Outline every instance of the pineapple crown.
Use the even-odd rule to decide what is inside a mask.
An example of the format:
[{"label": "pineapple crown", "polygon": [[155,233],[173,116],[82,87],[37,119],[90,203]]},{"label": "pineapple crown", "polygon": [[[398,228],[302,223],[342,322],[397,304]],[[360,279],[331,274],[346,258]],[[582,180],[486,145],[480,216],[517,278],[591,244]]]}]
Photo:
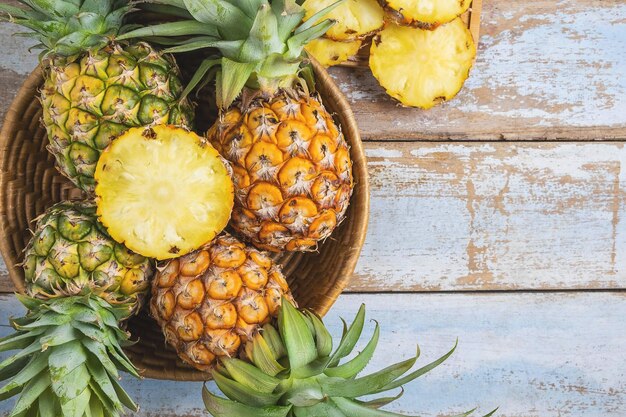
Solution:
[{"label": "pineapple crown", "polygon": [[124,406],[137,412],[138,407],[119,385],[119,369],[138,377],[138,373],[121,348],[130,344],[128,334],[119,328],[118,321],[128,314],[124,308],[112,306],[100,298],[91,296],[79,296],[41,300],[17,294],[17,298],[30,311],[24,317],[11,320],[15,332],[0,340],[0,352],[15,350],[19,351],[0,363],[0,380],[9,380],[0,390],[0,401],[16,395],[20,395],[9,417],[27,416],[84,417],[119,417]]},{"label": "pineapple crown", "polygon": [[[215,76],[217,87],[217,102],[220,108],[227,109],[247,85],[256,89],[272,92],[277,89],[303,83],[298,76],[301,65],[305,59],[304,46],[310,41],[323,35],[335,22],[327,19],[317,23],[327,12],[339,5],[343,0],[337,2],[303,22],[305,10],[293,0],[150,0],[157,5],[147,6],[148,10],[165,12],[172,16],[188,16],[184,20],[158,24],[137,29],[121,35],[118,39],[141,37],[149,41],[170,45],[164,52],[176,53],[203,50],[219,50],[220,58],[206,58],[199,66],[184,94],[188,94],[193,88],[205,80],[205,76]],[[217,67],[219,71],[210,71]]]},{"label": "pineapple crown", "polygon": [[[318,416],[377,417],[402,416],[378,409],[403,395],[402,388],[397,395],[360,401],[359,397],[377,394],[399,388],[441,364],[455,351],[456,345],[447,353],[438,359],[410,373],[420,354],[419,347],[415,357],[408,359],[366,376],[358,376],[373,357],[379,338],[379,327],[377,322],[371,338],[362,351],[343,363],[342,359],[351,355],[362,333],[366,312],[363,305],[349,328],[344,324],[344,331],[337,348],[333,350],[332,337],[320,318],[310,311],[298,311],[290,302],[283,298],[276,328],[268,323],[245,347],[245,354],[250,362],[233,358],[224,358],[212,373],[217,386],[229,399],[217,396],[204,387],[203,398],[208,411],[215,417],[247,417],[257,415],[268,417]],[[455,417],[467,416],[475,410],[471,410]],[[483,417],[493,416],[495,409]]]},{"label": "pineapple crown", "polygon": [[127,0],[18,0],[28,8],[19,8],[4,4],[0,5],[0,13],[3,19],[18,24],[32,30],[18,35],[34,38],[38,43],[33,47],[43,49],[42,58],[52,55],[67,57],[73,57],[91,49],[99,49],[107,45],[110,41],[121,29],[124,16],[133,8],[132,3]]}]

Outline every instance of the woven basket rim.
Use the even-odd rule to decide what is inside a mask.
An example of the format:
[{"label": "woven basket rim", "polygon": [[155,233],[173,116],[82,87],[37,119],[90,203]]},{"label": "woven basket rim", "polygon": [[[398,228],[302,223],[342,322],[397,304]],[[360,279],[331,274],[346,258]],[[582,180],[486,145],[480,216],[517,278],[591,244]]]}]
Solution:
[{"label": "woven basket rim", "polygon": [[[364,150],[354,116],[347,99],[324,68],[312,60],[317,88],[327,108],[341,120],[341,128],[348,143],[353,164],[352,170],[356,185],[349,205],[354,206],[351,215],[358,217],[351,221],[348,252],[341,259],[340,266],[332,270],[332,278],[324,282],[325,288],[315,294],[315,305],[310,307],[318,314],[325,315],[352,278],[366,235],[369,217],[369,181]],[[0,250],[5,260],[10,278],[20,293],[25,291],[23,272],[20,264],[22,253],[15,253],[15,246],[10,234],[17,232],[8,221],[8,209],[13,213],[20,208],[12,207],[6,195],[11,172],[7,171],[7,163],[4,158],[0,162],[0,202]],[[7,111],[0,134],[0,156],[6,155],[13,143],[18,132],[25,129],[22,117],[27,108],[36,100],[43,81],[43,70],[38,66],[25,80]],[[175,364],[159,367],[152,364],[161,360],[145,349],[143,354],[153,360],[143,361],[141,355],[135,352],[128,352],[133,361],[137,360],[137,366],[141,368],[142,375],[149,378],[179,380],[207,380],[209,375],[193,369],[183,368]]]}]

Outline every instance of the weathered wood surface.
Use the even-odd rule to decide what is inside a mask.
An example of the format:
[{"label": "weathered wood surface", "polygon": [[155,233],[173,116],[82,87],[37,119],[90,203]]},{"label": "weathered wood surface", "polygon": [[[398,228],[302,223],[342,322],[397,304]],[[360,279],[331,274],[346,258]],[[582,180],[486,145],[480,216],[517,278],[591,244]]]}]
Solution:
[{"label": "weathered wood surface", "polygon": [[[369,318],[375,318],[382,325],[379,349],[368,369],[374,370],[406,358],[415,353],[414,345],[419,341],[423,356],[418,363],[425,364],[447,351],[459,336],[459,348],[449,360],[431,373],[406,386],[404,396],[389,409],[409,415],[434,416],[451,415],[478,406],[482,414],[500,405],[499,417],[623,417],[626,413],[626,364],[622,350],[626,342],[626,299],[624,294],[590,293],[556,293],[552,294],[520,294],[514,297],[502,294],[464,295],[457,294],[343,295],[326,319],[336,337],[340,332],[339,317],[352,318],[361,302],[367,303]],[[122,383],[143,408],[136,416],[205,416],[200,397],[201,384],[149,380],[136,381],[125,375]],[[1,296],[0,301],[0,322],[6,323],[9,314],[18,314],[20,309],[13,297]],[[13,401],[0,402],[0,414],[8,412]],[[363,334],[366,342],[374,323],[370,322]]]},{"label": "weathered wood surface", "polygon": [[564,1],[537,0],[517,1],[491,0],[484,1],[481,19],[481,35],[476,64],[464,88],[454,100],[439,107],[426,111],[396,107],[368,71],[349,68],[333,69],[336,79],[352,103],[365,140],[422,139],[446,140],[451,139],[505,139],[528,140],[538,139],[593,140],[626,138],[626,12],[626,4],[620,0],[586,0]]},{"label": "weathered wood surface", "polygon": [[[521,140],[544,139],[583,140],[626,139],[626,4],[621,0],[579,0],[571,1],[529,0],[518,2],[490,0],[483,5],[480,43],[476,65],[460,95],[452,101],[429,111],[399,108],[388,98],[368,71],[349,68],[333,69],[339,84],[350,99],[365,140],[428,139],[444,140],[453,139],[514,139]],[[37,64],[36,52],[28,54],[25,48],[33,43],[10,35],[18,30],[15,25],[1,24],[0,31],[3,58],[0,62],[0,117],[25,76]]]},{"label": "weathered wood surface", "polygon": [[[626,195],[626,150],[621,143],[394,143],[366,143],[371,185],[371,214],[369,231],[350,291],[431,291],[626,288],[626,219],[623,214]],[[2,290],[10,290],[5,277]]]}]

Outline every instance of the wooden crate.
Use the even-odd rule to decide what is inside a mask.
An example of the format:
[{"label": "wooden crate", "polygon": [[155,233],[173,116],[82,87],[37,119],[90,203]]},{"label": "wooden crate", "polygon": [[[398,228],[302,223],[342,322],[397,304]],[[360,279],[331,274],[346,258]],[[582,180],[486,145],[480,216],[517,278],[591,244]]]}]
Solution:
[{"label": "wooden crate", "polygon": [[[468,11],[461,16],[462,20],[466,23],[468,28],[472,34],[474,40],[477,46],[479,41],[480,18],[482,9],[482,0],[473,0]],[[369,52],[371,41],[371,37],[364,41],[362,46],[358,54],[352,57],[347,61],[338,65],[342,66],[357,67],[368,67],[369,56]]]}]

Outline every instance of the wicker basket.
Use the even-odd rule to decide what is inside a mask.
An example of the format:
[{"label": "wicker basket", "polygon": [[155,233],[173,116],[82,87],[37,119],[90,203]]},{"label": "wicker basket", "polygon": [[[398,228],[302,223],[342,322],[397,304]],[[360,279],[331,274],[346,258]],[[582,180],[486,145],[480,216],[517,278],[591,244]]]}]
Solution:
[{"label": "wicker basket", "polygon": [[[6,262],[10,277],[19,291],[24,291],[24,274],[20,265],[23,251],[31,235],[29,229],[33,220],[52,204],[70,198],[80,197],[82,193],[54,168],[54,157],[46,150],[47,140],[45,130],[40,123],[41,107],[36,96],[43,81],[40,69],[36,69],[26,80],[8,111],[0,135],[0,215],[0,249]],[[366,162],[355,120],[346,99],[323,68],[314,64],[318,89],[329,111],[333,113],[340,124],[351,149],[355,187],[346,219],[325,242],[321,244],[317,253],[292,253],[278,256],[299,306],[310,308],[323,316],[351,279],[365,237],[369,211],[369,195]],[[146,377],[179,380],[207,380],[208,374],[197,371],[179,360],[175,352],[165,344],[162,333],[154,321],[145,312],[128,322],[129,331],[140,341],[127,349],[129,356]]]}]

